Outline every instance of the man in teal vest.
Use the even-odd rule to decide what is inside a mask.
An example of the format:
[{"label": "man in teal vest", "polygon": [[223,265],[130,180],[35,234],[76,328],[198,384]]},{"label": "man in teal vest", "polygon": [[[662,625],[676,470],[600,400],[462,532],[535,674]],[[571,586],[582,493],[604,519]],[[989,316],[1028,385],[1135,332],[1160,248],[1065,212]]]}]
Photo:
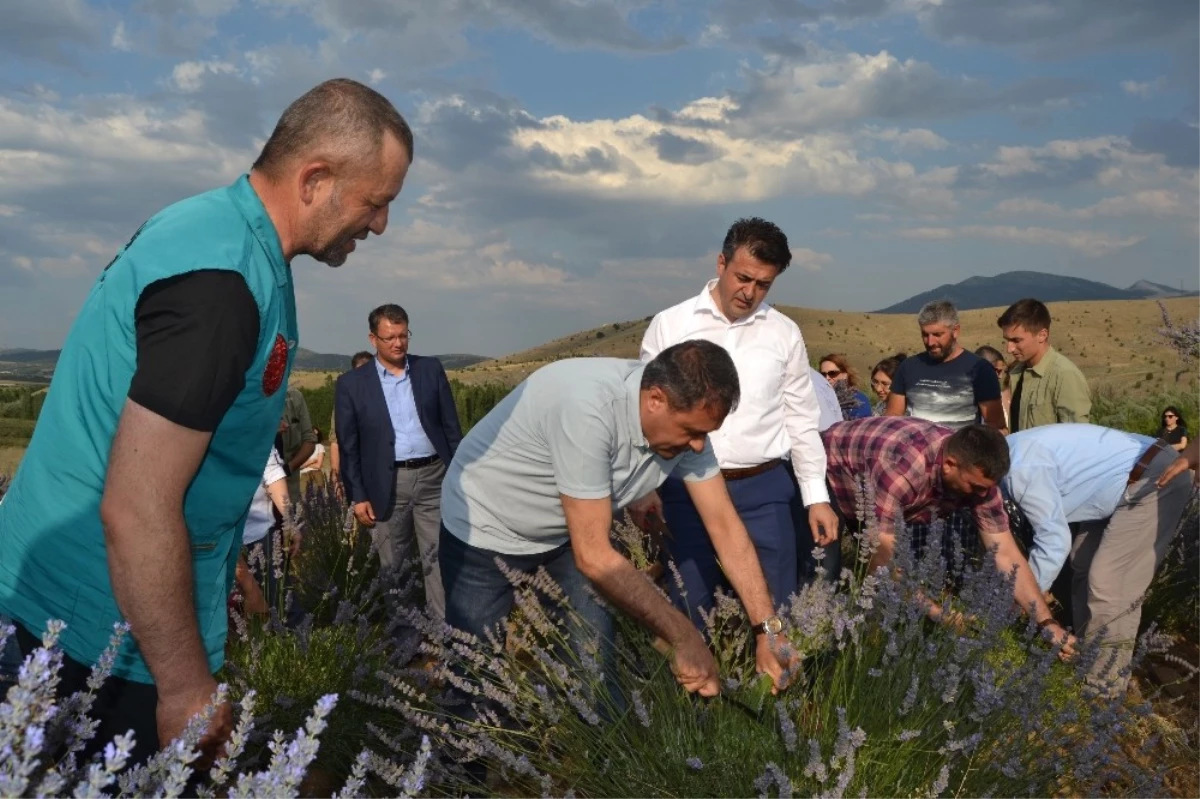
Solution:
[{"label": "man in teal vest", "polygon": [[[381,236],[412,159],[412,132],[390,101],[354,80],[332,80],[311,89],[287,108],[250,172],[228,186],[172,204],[148,220],[100,274],[68,334],[34,435],[14,482],[0,505],[0,612],[16,621],[23,651],[32,649],[49,619],[62,619],[67,625],[59,641],[66,657],[60,695],[80,688],[120,620],[131,624],[109,682],[92,711],[100,723],[95,746],[133,728],[138,761],[170,742],[213,697],[226,639],[226,607],[247,511],[276,434],[298,336],[290,260],[303,253],[336,268],[370,232]],[[229,705],[219,708],[201,745],[214,754],[230,733]]]}]

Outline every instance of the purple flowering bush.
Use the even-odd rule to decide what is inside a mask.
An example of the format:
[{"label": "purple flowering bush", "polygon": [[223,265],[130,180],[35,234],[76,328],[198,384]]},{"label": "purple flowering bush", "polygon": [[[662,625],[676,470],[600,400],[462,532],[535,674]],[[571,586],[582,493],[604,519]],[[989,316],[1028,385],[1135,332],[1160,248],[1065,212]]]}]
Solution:
[{"label": "purple flowering bush", "polygon": [[[666,660],[644,629],[618,614],[614,668],[605,670],[598,640],[574,650],[567,640],[567,625],[581,623],[562,607],[562,595],[546,575],[509,575],[517,591],[517,611],[509,621],[507,641],[480,641],[411,615],[424,632],[423,650],[442,666],[433,670],[394,669],[385,675],[389,690],[355,697],[405,718],[408,728],[385,741],[394,754],[410,758],[421,735],[433,742],[429,776],[441,791],[496,795],[693,796],[798,795],[1091,795],[1105,792],[1147,796],[1162,792],[1155,772],[1140,765],[1138,753],[1158,740],[1145,733],[1148,706],[1105,697],[1082,679],[1101,652],[1085,646],[1077,660],[1065,665],[1039,631],[1013,608],[1010,576],[966,566],[959,594],[942,598],[944,612],[961,620],[953,625],[929,622],[921,596],[939,597],[947,576],[940,557],[914,558],[902,534],[898,556],[899,578],[863,574],[865,545],[858,569],[844,571],[837,584],[817,581],[787,605],[788,639],[779,643],[802,653],[802,668],[791,688],[773,697],[754,670],[752,638],[738,603],[725,596],[707,621],[724,679],[722,695],[710,700],[688,695],[675,683]],[[1166,644],[1153,633],[1142,641],[1143,652]]]}]

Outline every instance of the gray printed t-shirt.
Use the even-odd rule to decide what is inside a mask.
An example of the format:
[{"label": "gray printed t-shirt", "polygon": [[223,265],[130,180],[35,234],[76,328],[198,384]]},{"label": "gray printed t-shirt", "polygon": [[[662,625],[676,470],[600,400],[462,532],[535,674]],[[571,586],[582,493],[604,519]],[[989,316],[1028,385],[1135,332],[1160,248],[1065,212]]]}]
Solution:
[{"label": "gray printed t-shirt", "polygon": [[661,485],[674,470],[689,482],[716,477],[720,469],[708,440],[700,453],[689,452],[668,461],[650,450],[642,431],[639,406],[641,378],[645,365],[639,361],[604,358],[578,358],[555,362],[537,370],[473,427],[461,443],[444,479],[442,501],[443,523],[449,532],[474,547],[503,554],[520,555],[544,553],[565,544],[569,538],[560,494],[580,499],[612,498],[614,512]]},{"label": "gray printed t-shirt", "polygon": [[950,361],[934,361],[926,352],[907,358],[900,363],[893,378],[891,392],[905,396],[909,412],[912,416],[954,428],[960,428],[978,421],[980,415],[978,407],[980,403],[999,399],[1001,395],[1000,385],[992,365],[984,359],[968,351],[963,351]]}]

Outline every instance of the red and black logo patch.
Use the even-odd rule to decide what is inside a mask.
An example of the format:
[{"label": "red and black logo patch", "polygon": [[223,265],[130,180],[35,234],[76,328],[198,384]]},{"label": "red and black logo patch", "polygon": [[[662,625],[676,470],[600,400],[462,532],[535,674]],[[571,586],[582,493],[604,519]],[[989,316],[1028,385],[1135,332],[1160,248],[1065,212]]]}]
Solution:
[{"label": "red and black logo patch", "polygon": [[263,388],[265,396],[271,396],[281,387],[286,369],[289,349],[286,341],[282,335],[277,334],[274,344],[263,375]]}]

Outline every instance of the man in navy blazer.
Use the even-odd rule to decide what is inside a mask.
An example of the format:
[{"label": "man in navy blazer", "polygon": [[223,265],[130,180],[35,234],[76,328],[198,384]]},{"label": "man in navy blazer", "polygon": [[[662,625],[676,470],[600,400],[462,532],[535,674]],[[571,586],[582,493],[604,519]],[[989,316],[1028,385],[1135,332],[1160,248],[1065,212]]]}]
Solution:
[{"label": "man in navy blazer", "polygon": [[358,522],[371,530],[383,570],[394,568],[412,553],[414,534],[422,563],[427,606],[434,616],[445,618],[445,598],[437,557],[441,517],[441,482],[463,436],[446,372],[437,358],[409,354],[409,315],[399,305],[385,304],[370,313],[368,320],[376,357],[338,378],[335,393],[336,430],[343,487]]}]

